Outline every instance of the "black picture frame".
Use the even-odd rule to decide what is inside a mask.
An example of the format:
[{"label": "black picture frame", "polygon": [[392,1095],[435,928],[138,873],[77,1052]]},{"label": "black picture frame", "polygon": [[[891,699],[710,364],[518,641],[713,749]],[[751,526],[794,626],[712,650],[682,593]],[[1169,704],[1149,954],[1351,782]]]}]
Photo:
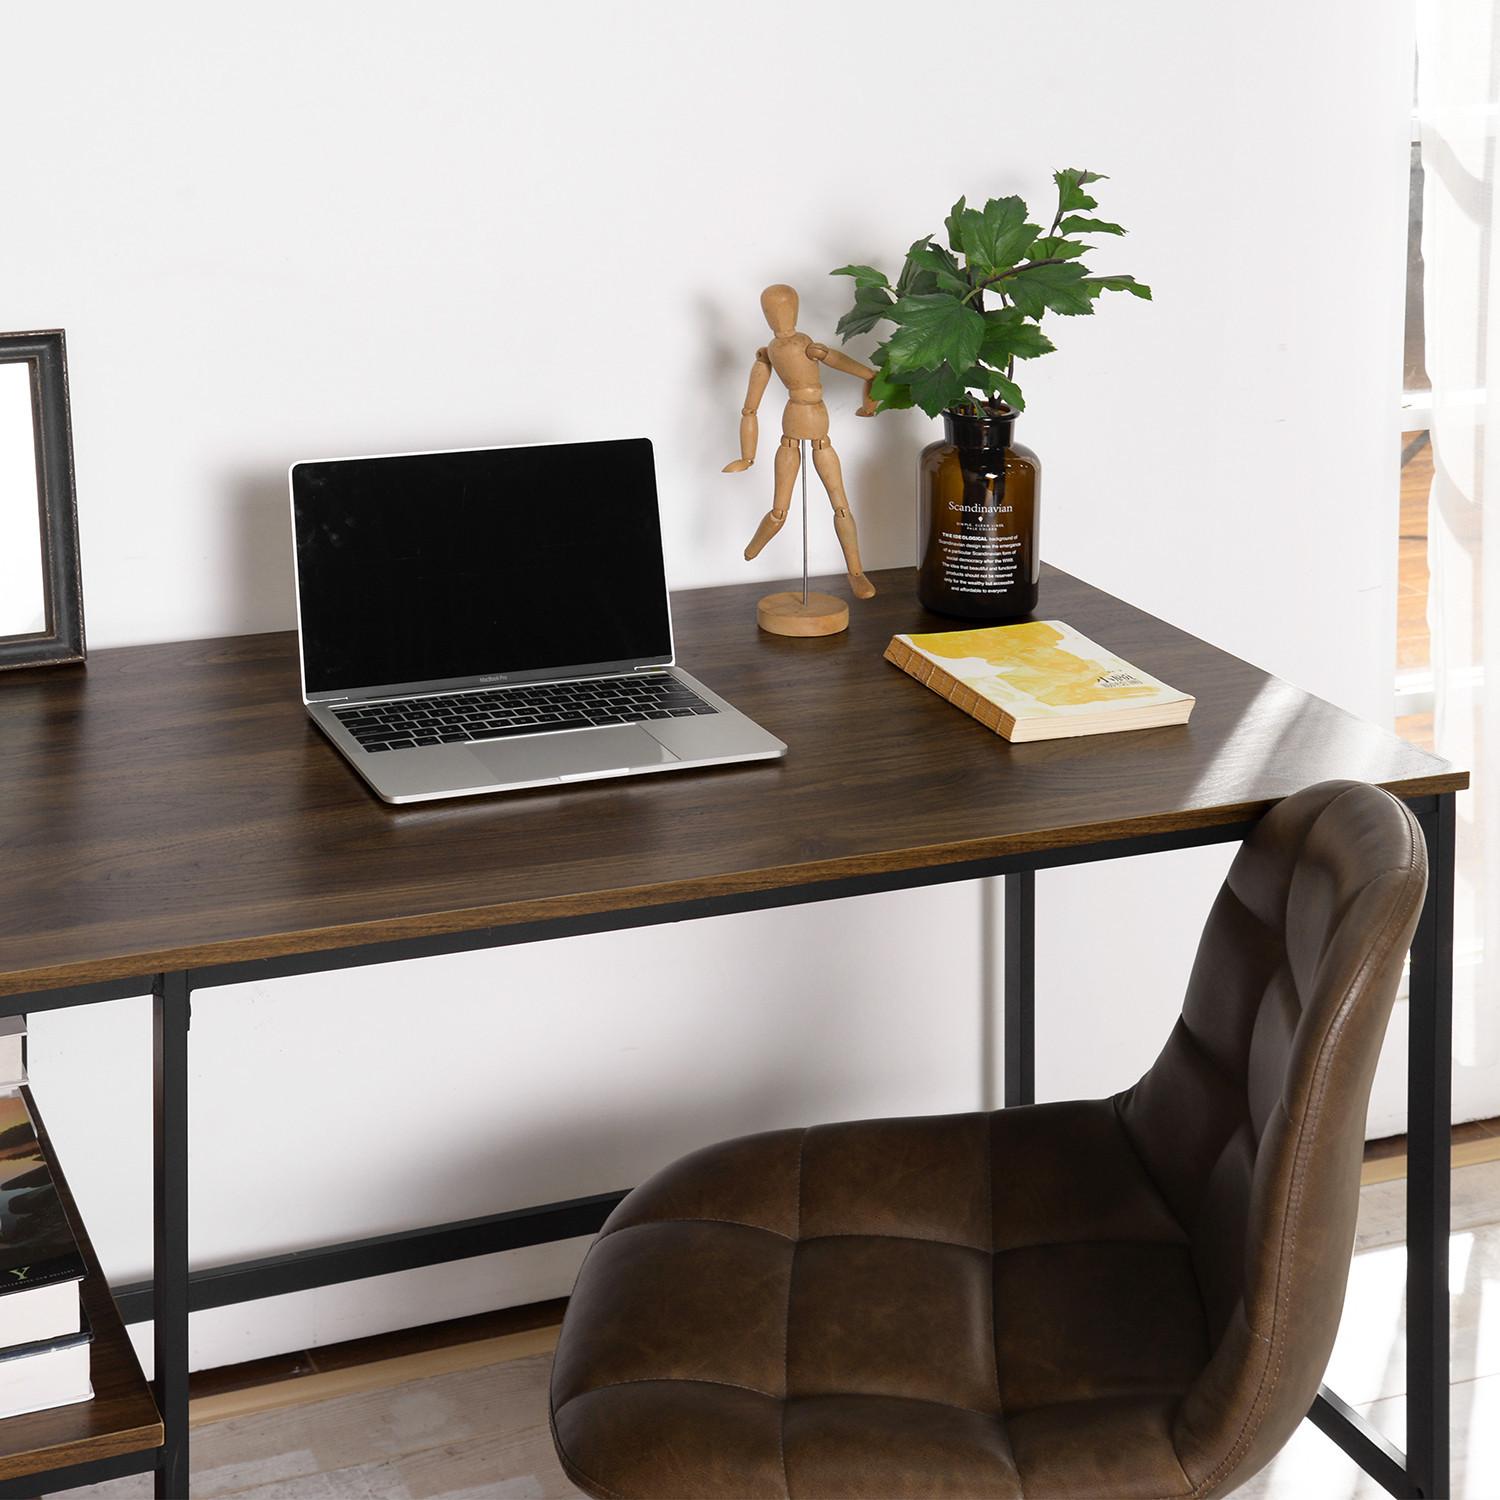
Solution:
[{"label": "black picture frame", "polygon": [[0,364],[24,363],[30,367],[33,427],[35,435],[41,569],[46,612],[43,631],[0,637],[0,670],[81,663],[86,658],[69,390],[64,331],[57,329],[15,333],[0,333]]}]

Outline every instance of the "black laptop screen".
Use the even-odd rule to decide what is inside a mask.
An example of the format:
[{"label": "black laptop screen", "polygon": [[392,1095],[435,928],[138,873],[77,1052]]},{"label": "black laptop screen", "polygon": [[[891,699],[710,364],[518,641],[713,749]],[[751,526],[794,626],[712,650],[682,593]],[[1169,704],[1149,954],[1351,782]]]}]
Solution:
[{"label": "black laptop screen", "polygon": [[291,472],[304,676],[308,695],[456,679],[507,677],[671,659],[671,644],[652,448],[647,439],[300,463]]}]

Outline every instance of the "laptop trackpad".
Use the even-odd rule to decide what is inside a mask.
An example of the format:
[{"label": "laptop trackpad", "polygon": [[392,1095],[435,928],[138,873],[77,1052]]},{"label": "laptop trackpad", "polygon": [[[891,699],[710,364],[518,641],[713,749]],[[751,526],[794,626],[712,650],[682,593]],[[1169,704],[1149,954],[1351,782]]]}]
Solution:
[{"label": "laptop trackpad", "polygon": [[669,764],[680,758],[638,726],[612,726],[581,732],[519,737],[513,739],[469,746],[469,753],[481,761],[489,773],[489,779],[498,784],[547,777],[566,778]]}]

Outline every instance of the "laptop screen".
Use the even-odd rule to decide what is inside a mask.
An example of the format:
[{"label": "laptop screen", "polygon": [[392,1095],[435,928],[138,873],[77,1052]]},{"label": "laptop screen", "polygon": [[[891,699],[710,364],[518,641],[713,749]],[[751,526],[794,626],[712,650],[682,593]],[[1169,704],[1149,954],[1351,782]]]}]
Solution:
[{"label": "laptop screen", "polygon": [[291,477],[305,693],[316,695],[459,680],[505,679],[671,661],[672,649],[652,448],[647,439],[298,463]]}]

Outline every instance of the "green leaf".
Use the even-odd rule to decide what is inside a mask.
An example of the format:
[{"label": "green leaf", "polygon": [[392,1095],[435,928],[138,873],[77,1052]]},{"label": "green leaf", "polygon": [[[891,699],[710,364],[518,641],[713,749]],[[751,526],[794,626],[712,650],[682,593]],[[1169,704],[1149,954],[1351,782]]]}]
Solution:
[{"label": "green leaf", "polygon": [[1088,277],[1083,284],[1091,297],[1097,297],[1102,291],[1126,291],[1143,300],[1152,300],[1151,288],[1128,275]]},{"label": "green leaf", "polygon": [[1050,259],[1059,259],[1063,260],[1077,258],[1088,252],[1090,248],[1082,243],[1056,236],[1040,238],[1030,247],[1028,258],[1033,260]]},{"label": "green leaf", "polygon": [[1013,358],[1028,359],[1054,352],[1055,346],[1036,324],[1027,320],[1017,307],[1009,307],[985,313],[986,329],[981,348],[981,358],[993,365],[1005,365]]},{"label": "green leaf", "polygon": [[1087,314],[1093,312],[1092,299],[1098,294],[1085,285],[1085,268],[1071,262],[1066,264],[1039,265],[1020,271],[1003,283],[1004,290],[1016,308],[1028,317],[1039,318],[1049,309],[1063,315]]},{"label": "green leaf", "polygon": [[849,276],[855,279],[857,286],[889,287],[889,283],[884,273],[873,267],[862,265],[848,265],[834,270],[830,274],[836,276]]},{"label": "green leaf", "polygon": [[989,200],[982,211],[965,208],[960,215],[958,227],[962,246],[970,266],[988,274],[1005,269],[1019,261],[1040,232],[1039,226],[1026,223],[1026,203],[1018,195]]},{"label": "green leaf", "polygon": [[1058,227],[1061,234],[1086,233],[1103,233],[1122,236],[1128,232],[1120,225],[1098,219],[1074,215],[1070,215],[1062,220]]},{"label": "green leaf", "polygon": [[1081,169],[1063,169],[1053,174],[1059,193],[1059,208],[1062,213],[1097,208],[1097,201],[1082,190],[1082,186],[1102,179],[1102,174],[1088,172]]},{"label": "green leaf", "polygon": [[882,369],[871,383],[871,396],[878,404],[880,411],[907,409],[913,406],[914,402],[910,388],[906,383],[896,380]]},{"label": "green leaf", "polygon": [[1017,411],[1024,410],[1025,403],[1019,386],[1005,375],[983,365],[975,365],[964,377],[965,388],[982,390],[988,396],[998,396]]},{"label": "green leaf", "polygon": [[927,372],[912,382],[909,389],[912,401],[930,416],[937,416],[946,408],[962,397],[966,388],[965,380],[945,361],[935,369]]},{"label": "green leaf", "polygon": [[889,291],[882,287],[864,284],[857,284],[853,308],[842,317],[836,326],[836,331],[843,341],[870,330],[881,320],[890,317],[894,301]]},{"label": "green leaf", "polygon": [[927,295],[937,290],[936,274],[912,257],[915,253],[931,244],[931,236],[923,236],[910,247],[895,287],[898,298],[910,295]]},{"label": "green leaf", "polygon": [[962,297],[972,289],[954,256],[942,247],[926,241],[913,245],[908,253],[909,259],[916,262],[919,266],[934,273],[936,289],[954,293]]},{"label": "green leaf", "polygon": [[961,223],[966,204],[965,196],[960,196],[945,220],[949,247],[956,254],[962,252]]},{"label": "green leaf", "polygon": [[982,315],[953,296],[944,293],[904,296],[896,304],[891,315],[901,326],[888,342],[888,368],[892,373],[930,371],[946,361],[957,369],[966,369],[974,363],[984,336],[985,322]]}]

